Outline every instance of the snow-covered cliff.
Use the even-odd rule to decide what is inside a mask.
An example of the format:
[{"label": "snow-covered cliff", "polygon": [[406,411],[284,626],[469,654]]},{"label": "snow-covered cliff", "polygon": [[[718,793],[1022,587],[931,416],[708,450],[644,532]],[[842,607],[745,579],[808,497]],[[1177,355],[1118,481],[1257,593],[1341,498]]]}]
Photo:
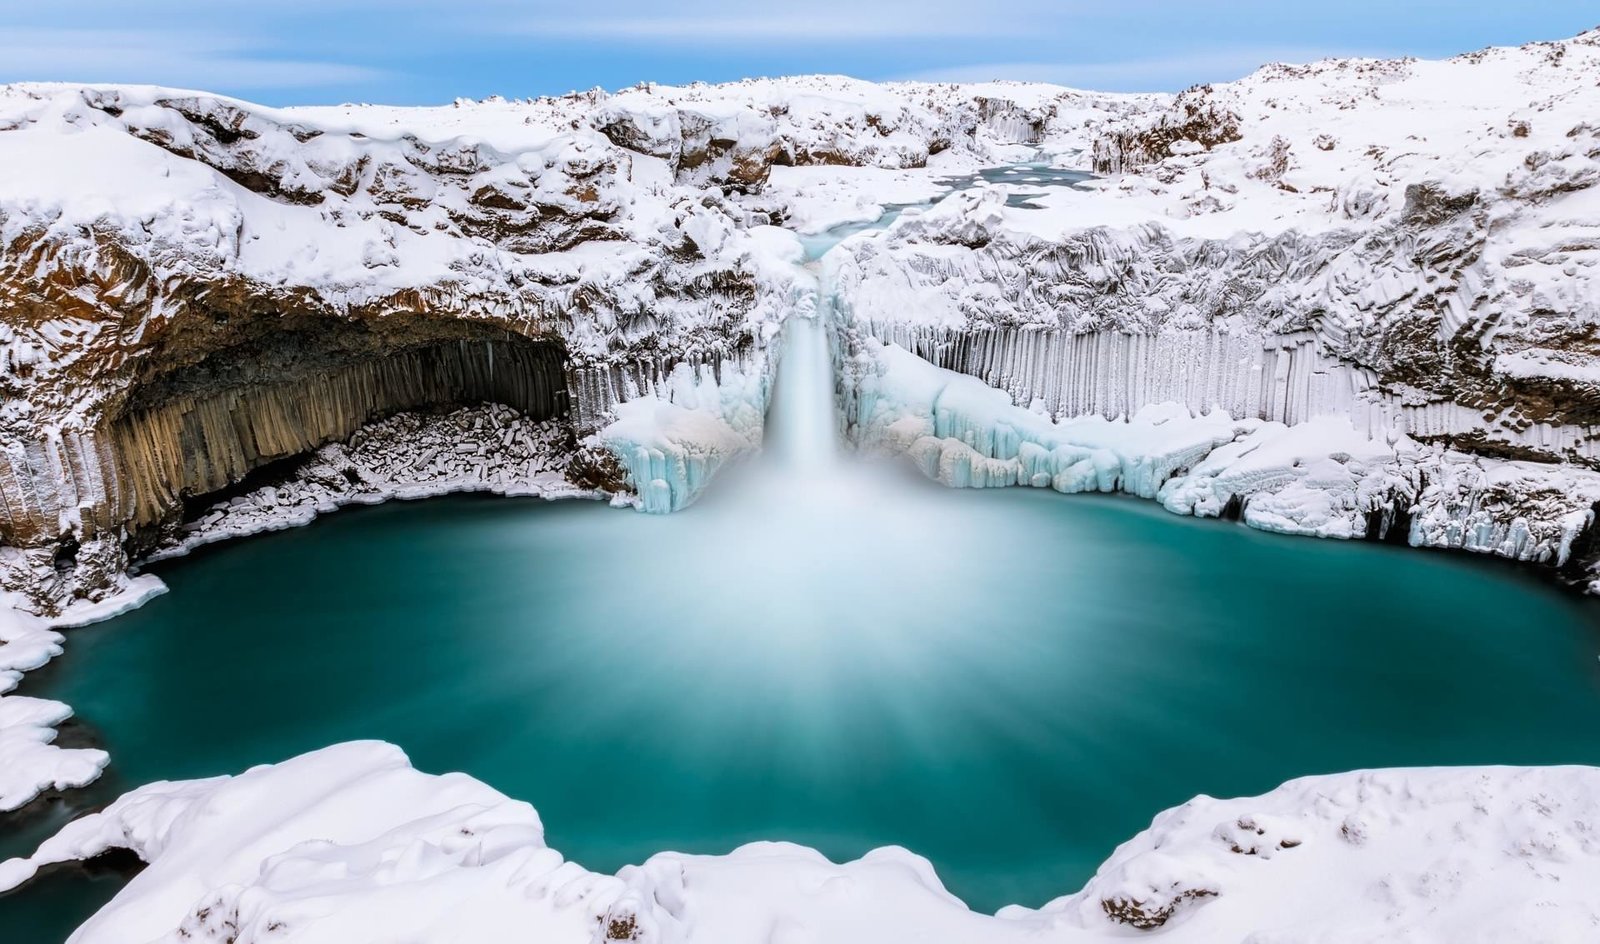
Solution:
[{"label": "snow-covered cliff", "polygon": [[1201,797],[1157,816],[1149,828],[1120,846],[1084,888],[1035,910],[1011,906],[992,916],[975,913],[946,891],[928,861],[902,848],[882,848],[840,865],[809,849],[784,843],[754,843],[722,856],[662,853],[611,876],[588,871],[545,845],[543,825],[534,809],[464,775],[422,775],[391,745],[357,741],[228,777],[150,784],[67,826],[29,858],[0,862],[0,891],[27,881],[40,867],[125,847],[150,864],[71,939],[78,944],[129,941],[342,943],[402,936],[411,941],[682,942],[1093,942],[1123,940],[1141,932],[1161,941],[1558,942],[1589,940],[1600,921],[1600,838],[1595,833],[1600,775],[1594,768],[1443,768],[1360,772],[1295,780],[1261,797],[1224,800]]},{"label": "snow-covered cliff", "polygon": [[[906,210],[881,237],[848,240],[826,260],[841,334],[856,360],[852,386],[881,408],[912,364],[883,359],[874,339],[1010,393],[1014,427],[1095,416],[1124,422],[1157,405],[1185,414],[1172,430],[1225,416],[1215,452],[1178,449],[1153,482],[1109,475],[1098,486],[1161,496],[1173,510],[1215,515],[1227,510],[1270,530],[1376,537],[1398,523],[1410,543],[1485,551],[1565,567],[1591,580],[1600,387],[1600,125],[1600,31],[1567,41],[1485,51],[1438,62],[1333,60],[1302,66],[1270,65],[1244,79],[1141,104],[1094,129],[1090,162],[1101,178],[1008,201],[1022,186],[961,192],[924,211]],[[938,404],[918,406],[922,427],[902,426],[899,445],[1015,464],[1018,456],[1005,437],[949,431]],[[1311,436],[1269,458],[1254,423],[1297,425],[1336,418],[1365,446],[1352,450],[1349,436]],[[890,441],[880,429],[898,416],[854,416],[864,440]],[[1097,443],[1058,429],[1035,439],[1093,448]],[[1018,482],[1014,468],[968,484]]]},{"label": "snow-covered cliff", "polygon": [[[1235,513],[1257,526],[1337,536],[1391,536],[1557,564],[1586,579],[1599,478],[1595,249],[1600,173],[1600,32],[1561,42],[1495,49],[1438,62],[1338,60],[1265,68],[1240,81],[1167,96],[1110,96],[1022,84],[880,86],[827,76],[407,109],[362,106],[280,109],[168,89],[23,85],[0,89],[0,583],[42,611],[116,591],[131,558],[190,539],[178,526],[296,479],[292,461],[392,413],[498,403],[548,430],[567,489],[501,483],[546,494],[626,494],[653,511],[684,506],[728,457],[758,445],[778,322],[825,299],[842,343],[847,405],[896,403],[875,339],[1005,391],[1018,407],[1060,423],[1090,416],[1126,421],[1155,405],[1235,424],[1216,444],[1263,459],[1246,426],[1341,419],[1364,444],[1360,464],[1310,435],[1267,474],[1243,474],[1226,455],[1187,454],[1151,482],[1104,481],[1197,514]],[[948,175],[1043,154],[1102,175],[1066,188],[987,183],[952,194]],[[886,232],[848,239],[808,274],[795,238],[902,209]],[[903,442],[868,427],[894,417],[850,414],[860,439],[905,448],[924,438],[972,449],[931,427]],[[1324,472],[1348,495],[1328,500]]]},{"label": "snow-covered cliff", "polygon": [[[916,169],[941,152],[977,163],[1092,111],[1120,109],[1122,100],[1051,89],[926,86],[892,89],[822,77],[727,86],[597,92],[527,102],[487,101],[426,110],[365,107],[270,109],[208,95],[154,88],[23,85],[0,88],[0,575],[37,610],[115,591],[131,554],[158,542],[201,501],[258,469],[346,438],[367,422],[398,410],[498,403],[568,428],[574,491],[637,489],[650,508],[677,508],[693,497],[688,465],[713,469],[728,453],[756,445],[771,365],[767,343],[808,283],[786,256],[794,240],[771,227],[776,209],[759,196],[772,167],[844,164]],[[584,439],[612,421],[616,404],[646,395],[668,403],[688,390],[708,422],[671,427],[709,431],[695,444],[630,426],[611,454]]]}]

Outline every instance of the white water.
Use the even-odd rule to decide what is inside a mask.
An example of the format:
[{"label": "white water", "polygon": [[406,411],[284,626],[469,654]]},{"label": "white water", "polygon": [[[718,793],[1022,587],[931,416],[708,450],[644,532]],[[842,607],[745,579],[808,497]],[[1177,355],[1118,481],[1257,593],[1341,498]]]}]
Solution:
[{"label": "white water", "polygon": [[764,437],[765,451],[786,469],[814,474],[837,463],[839,451],[833,364],[826,331],[819,317],[792,316],[785,321],[782,355]]}]

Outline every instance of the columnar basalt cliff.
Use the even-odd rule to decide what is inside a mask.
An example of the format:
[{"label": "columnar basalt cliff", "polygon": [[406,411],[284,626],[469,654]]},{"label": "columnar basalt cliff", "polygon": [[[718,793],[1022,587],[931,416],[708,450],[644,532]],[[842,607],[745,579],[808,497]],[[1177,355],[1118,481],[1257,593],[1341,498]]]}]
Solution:
[{"label": "columnar basalt cliff", "polygon": [[[1600,133],[1591,117],[1600,106],[1600,32],[1567,41],[1488,51],[1439,62],[1331,60],[1306,66],[1269,66],[1236,83],[1199,87],[1099,125],[1088,158],[1101,179],[1030,198],[1034,208],[1009,207],[998,192],[959,193],[923,213],[906,212],[882,238],[851,241],[829,258],[836,309],[869,405],[894,401],[877,341],[904,347],[937,366],[976,377],[1009,393],[1019,409],[1062,422],[1086,416],[1126,420],[1157,404],[1178,404],[1190,424],[1206,413],[1231,417],[1216,445],[1239,441],[1260,462],[1265,439],[1307,420],[1339,418],[1388,455],[1353,461],[1342,438],[1296,445],[1269,474],[1235,475],[1209,468],[1203,502],[1191,487],[1207,451],[1175,463],[1154,483],[1112,474],[1102,487],[1147,493],[1180,512],[1239,515],[1262,528],[1344,536],[1403,537],[1412,543],[1481,550],[1561,566],[1589,581],[1600,461],[1599,225]],[[887,435],[897,413],[854,416],[863,438],[903,449],[924,435],[923,455],[943,440],[946,466],[975,445],[950,439],[939,416]],[[1025,467],[1003,435],[965,462],[1000,462],[967,484],[1009,484]],[[1328,474],[1351,494],[1338,508],[1286,498],[1287,490],[1327,491]],[[1039,428],[1038,441],[1073,446],[1060,430]],[[1074,445],[1102,448],[1093,435]],[[990,419],[1026,427],[1032,419]]]},{"label": "columnar basalt cliff", "polygon": [[[494,402],[566,426],[574,493],[633,493],[650,510],[682,508],[729,455],[758,444],[777,323],[824,297],[842,343],[847,407],[859,440],[918,452],[943,479],[979,485],[1023,481],[1019,456],[950,441],[934,415],[916,436],[894,420],[883,342],[1005,391],[1019,410],[1060,422],[1090,416],[1125,421],[1156,405],[1234,423],[1153,480],[1103,479],[1191,514],[1236,514],[1258,527],[1478,549],[1587,571],[1600,464],[1593,196],[1600,177],[1600,132],[1593,124],[1600,41],[1593,32],[1565,42],[1491,50],[1442,62],[1342,60],[1266,68],[1243,80],[1167,96],[1100,96],[1037,85],[874,85],[826,77],[398,109],[361,106],[275,110],[205,95],[144,88],[13,86],[0,93],[0,353],[6,406],[0,416],[0,573],[41,611],[116,588],[132,548],[258,468],[317,449],[393,412]],[[1306,443],[1271,474],[1242,476],[1223,446],[1261,458],[1261,437],[1336,417],[1378,455]],[[1018,178],[951,193],[948,175],[1043,154],[1094,169],[1100,178],[1038,192]],[[851,238],[806,273],[793,234],[870,221],[905,206],[886,233]],[[1052,447],[1101,448],[1040,430]],[[669,407],[622,412],[635,399]]]},{"label": "columnar basalt cliff", "polygon": [[[710,474],[724,452],[757,443],[775,325],[810,288],[764,228],[777,213],[760,195],[773,166],[856,165],[914,169],[943,151],[981,162],[1016,136],[1033,137],[1058,116],[1122,107],[1118,99],[1020,88],[1020,103],[940,85],[887,91],[846,79],[590,93],[526,102],[494,100],[436,109],[330,108],[275,110],[212,96],[148,88],[17,86],[0,89],[0,583],[42,611],[115,590],[134,550],[253,471],[317,449],[393,412],[494,402],[567,427],[575,492],[650,490],[646,507],[672,509],[693,498],[685,461]],[[739,428],[715,444],[713,457],[633,423],[625,446],[587,438],[616,419],[618,404],[641,397],[677,401]]]}]

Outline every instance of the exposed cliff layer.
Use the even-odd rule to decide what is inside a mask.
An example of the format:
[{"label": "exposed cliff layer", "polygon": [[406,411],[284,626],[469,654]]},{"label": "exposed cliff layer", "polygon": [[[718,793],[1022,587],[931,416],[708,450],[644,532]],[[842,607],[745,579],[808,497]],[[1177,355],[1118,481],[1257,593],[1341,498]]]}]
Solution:
[{"label": "exposed cliff layer", "polygon": [[[770,363],[765,345],[805,281],[760,232],[771,213],[727,198],[760,191],[773,165],[848,164],[917,168],[941,152],[983,162],[994,148],[1037,137],[1064,116],[1121,107],[1117,99],[1017,86],[1015,98],[937,85],[888,91],[846,79],[818,79],[500,101],[433,109],[349,107],[276,110],[201,94],[147,88],[14,86],[0,90],[0,533],[5,583],[43,610],[113,589],[127,564],[126,542],[265,464],[305,453],[398,410],[492,402],[566,424],[573,444],[613,420],[617,404],[646,395],[667,399],[708,384],[739,392],[756,415],[740,449],[756,442]],[[672,472],[687,450],[633,430],[646,464],[617,466],[604,484],[624,489],[627,471],[650,476],[631,487],[676,481],[650,507],[678,507],[696,491]],[[697,408],[748,427],[743,408],[692,393]]]},{"label": "exposed cliff layer", "polygon": [[[1406,522],[1412,543],[1466,547],[1567,566],[1593,520],[1600,426],[1600,135],[1591,118],[1600,107],[1600,32],[1571,40],[1483,52],[1439,62],[1331,60],[1306,66],[1269,66],[1235,83],[1197,88],[1100,125],[1090,154],[1101,179],[1032,196],[1025,207],[1004,199],[1024,186],[959,193],[924,211],[908,210],[880,238],[849,240],[827,260],[843,336],[857,354],[865,337],[892,342],[939,366],[975,376],[1050,419],[1128,418],[1157,403],[1292,426],[1321,417],[1337,417],[1392,454],[1388,472],[1372,480],[1337,528],[1290,527],[1272,496],[1311,477],[1315,460],[1340,458],[1307,442],[1279,475],[1234,481],[1196,513],[1239,512],[1276,529],[1377,536],[1383,522]],[[979,449],[979,459],[1015,460]]]}]

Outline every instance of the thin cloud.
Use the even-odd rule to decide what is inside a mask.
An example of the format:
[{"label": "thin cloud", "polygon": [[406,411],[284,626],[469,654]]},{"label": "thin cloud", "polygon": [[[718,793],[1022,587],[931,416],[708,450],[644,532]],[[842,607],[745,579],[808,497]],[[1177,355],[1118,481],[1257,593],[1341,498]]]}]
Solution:
[{"label": "thin cloud", "polygon": [[283,89],[372,82],[388,75],[383,70],[352,64],[276,57],[232,35],[214,32],[56,28],[7,28],[0,32],[0,80],[122,82],[204,88]]}]

